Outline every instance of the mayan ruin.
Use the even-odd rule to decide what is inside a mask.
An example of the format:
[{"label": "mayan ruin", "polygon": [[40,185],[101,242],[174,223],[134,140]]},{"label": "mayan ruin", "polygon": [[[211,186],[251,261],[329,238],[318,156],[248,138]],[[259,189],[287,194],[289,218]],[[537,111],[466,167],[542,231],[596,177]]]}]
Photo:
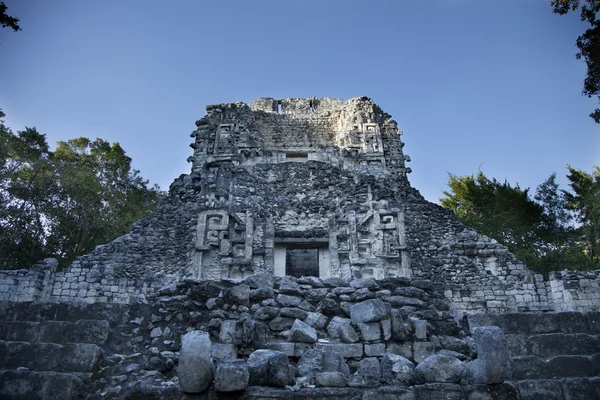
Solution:
[{"label": "mayan ruin", "polygon": [[8,399],[338,399],[591,399],[600,397],[600,271],[554,271],[546,278],[533,272],[501,244],[463,225],[451,211],[428,201],[410,183],[410,156],[404,153],[404,136],[394,119],[369,98],[260,98],[248,104],[237,102],[209,106],[191,134],[190,173],[176,178],[156,212],[134,224],[130,233],[99,247],[59,271],[57,259],[45,259],[28,270],[0,271],[0,397]]}]

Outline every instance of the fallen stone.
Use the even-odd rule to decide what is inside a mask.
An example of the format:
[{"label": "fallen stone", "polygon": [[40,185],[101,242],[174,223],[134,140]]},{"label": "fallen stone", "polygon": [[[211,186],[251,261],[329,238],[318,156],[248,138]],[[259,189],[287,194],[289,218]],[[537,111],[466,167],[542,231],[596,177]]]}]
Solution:
[{"label": "fallen stone", "polygon": [[419,363],[415,369],[419,381],[429,383],[436,382],[459,383],[464,371],[464,364],[457,358],[445,355],[435,354]]},{"label": "fallen stone", "polygon": [[205,391],[209,386],[213,378],[213,374],[211,358],[211,342],[208,332],[198,331],[190,331],[182,337],[182,343],[177,373],[181,390],[188,393],[199,393]]}]

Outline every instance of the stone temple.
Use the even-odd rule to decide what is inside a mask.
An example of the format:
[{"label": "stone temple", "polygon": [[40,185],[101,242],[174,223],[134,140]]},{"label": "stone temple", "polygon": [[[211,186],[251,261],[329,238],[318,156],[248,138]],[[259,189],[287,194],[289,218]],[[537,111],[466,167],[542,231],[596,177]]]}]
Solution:
[{"label": "stone temple", "polygon": [[[131,232],[78,259],[68,268],[58,272],[56,260],[44,260],[28,270],[0,272],[0,364],[0,398],[69,398],[48,388],[61,381],[72,395],[107,393],[117,398],[179,398],[182,392],[203,392],[210,384],[223,393],[250,388],[240,398],[463,398],[536,398],[541,393],[560,393],[553,399],[580,395],[600,397],[600,271],[551,273],[547,280],[526,268],[507,248],[461,224],[452,212],[426,200],[408,182],[410,156],[403,153],[402,133],[393,119],[366,96],[346,100],[327,98],[259,99],[249,104],[239,102],[208,106],[192,134],[191,172],[176,179],[156,212],[133,225]],[[21,354],[32,354],[48,352],[50,359],[33,362]],[[293,386],[293,392],[270,392],[264,388]],[[127,365],[120,356],[128,352],[139,358]],[[246,376],[246,386],[237,387],[232,376]],[[197,385],[197,369],[209,377]],[[76,374],[90,374],[92,387]],[[292,377],[277,375],[289,365]],[[303,391],[304,386],[317,387],[317,392]],[[214,383],[209,369],[216,362]],[[203,348],[208,356],[189,350]]]}]

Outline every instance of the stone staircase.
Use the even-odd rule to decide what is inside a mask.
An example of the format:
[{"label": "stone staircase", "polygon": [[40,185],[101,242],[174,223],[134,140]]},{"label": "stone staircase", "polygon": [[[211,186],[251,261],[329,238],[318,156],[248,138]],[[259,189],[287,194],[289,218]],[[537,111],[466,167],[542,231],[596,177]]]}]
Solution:
[{"label": "stone staircase", "polygon": [[109,338],[110,326],[109,321],[102,319],[84,319],[77,311],[78,307],[54,305],[46,305],[22,303],[9,305],[4,304],[0,305],[0,399],[27,399],[31,398],[58,399],[72,399],[83,398],[91,383],[90,378],[97,369],[103,353],[100,346],[106,343]]},{"label": "stone staircase", "polygon": [[470,329],[480,326],[499,326],[504,332],[508,348],[512,358],[513,382],[523,400],[534,399],[552,400],[557,399],[600,399],[600,313],[560,312],[562,313],[531,314],[521,313],[494,315],[474,315],[468,317]]}]

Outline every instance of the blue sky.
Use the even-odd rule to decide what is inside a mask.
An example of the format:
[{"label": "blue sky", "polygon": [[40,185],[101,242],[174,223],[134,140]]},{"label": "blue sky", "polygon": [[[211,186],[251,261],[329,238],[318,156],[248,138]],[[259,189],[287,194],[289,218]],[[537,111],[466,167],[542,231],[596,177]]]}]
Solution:
[{"label": "blue sky", "polygon": [[80,136],[120,142],[144,177],[166,189],[175,177],[190,170],[186,158],[192,154],[190,134],[208,104],[235,101],[249,102],[259,97],[340,97],[369,96],[396,120],[404,132],[405,152],[412,157],[410,181],[429,200],[436,202],[446,188],[448,171],[459,175],[475,174],[480,168],[487,176],[534,188],[556,170],[563,185],[567,164],[589,171],[600,162],[600,128],[587,116],[597,104],[581,95],[586,64],[576,58],[575,38],[586,29],[576,15],[555,16],[546,0],[405,0],[377,1],[328,0],[230,1],[84,0],[5,0],[9,14],[20,18],[21,32],[0,29],[0,106],[7,115],[6,121],[14,130],[33,125],[46,134],[50,144]]}]

